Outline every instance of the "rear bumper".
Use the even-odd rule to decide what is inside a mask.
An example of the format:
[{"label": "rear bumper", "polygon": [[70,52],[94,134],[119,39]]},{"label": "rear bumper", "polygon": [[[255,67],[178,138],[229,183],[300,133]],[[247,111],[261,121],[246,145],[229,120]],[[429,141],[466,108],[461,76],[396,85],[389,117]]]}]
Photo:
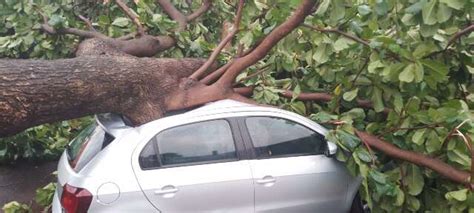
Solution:
[{"label": "rear bumper", "polygon": [[[63,211],[62,207],[60,203],[59,191],[57,190],[56,190],[53,198],[52,209],[52,213],[62,213]],[[60,187],[62,186],[58,186],[56,187]]]}]

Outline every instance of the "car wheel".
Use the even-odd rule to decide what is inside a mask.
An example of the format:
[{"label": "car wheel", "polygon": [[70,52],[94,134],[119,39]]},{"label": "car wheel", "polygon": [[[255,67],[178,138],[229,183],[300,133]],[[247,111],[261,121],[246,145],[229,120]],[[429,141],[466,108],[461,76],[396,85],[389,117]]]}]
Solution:
[{"label": "car wheel", "polygon": [[362,199],[360,197],[359,193],[357,193],[356,196],[355,196],[351,206],[350,213],[366,213],[370,212],[367,207],[367,206],[363,204]]}]

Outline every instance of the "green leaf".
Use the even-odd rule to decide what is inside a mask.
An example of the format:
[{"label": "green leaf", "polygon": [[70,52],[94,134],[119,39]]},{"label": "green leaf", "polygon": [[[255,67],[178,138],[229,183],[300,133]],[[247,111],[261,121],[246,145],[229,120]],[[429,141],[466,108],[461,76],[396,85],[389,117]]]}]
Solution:
[{"label": "green leaf", "polygon": [[365,149],[360,147],[356,149],[355,152],[358,158],[363,161],[367,163],[373,162],[372,161],[372,157],[368,151]]},{"label": "green leaf", "polygon": [[469,1],[463,0],[440,0],[440,2],[446,4],[448,6],[457,10],[461,10],[464,6],[465,3]]},{"label": "green leaf", "polygon": [[384,104],[382,98],[382,91],[378,87],[374,87],[372,97],[371,99],[373,103],[374,110],[377,112],[381,112],[385,109]]},{"label": "green leaf", "polygon": [[424,179],[419,168],[416,165],[410,164],[407,165],[407,170],[405,179],[407,184],[408,194],[415,196],[419,194],[420,194],[423,189],[424,185]]},{"label": "green leaf", "polygon": [[386,178],[387,179],[386,175],[382,173],[375,170],[371,170],[370,172],[369,170],[369,178],[370,176],[372,180],[377,181],[375,182],[382,184],[386,184],[387,182]]},{"label": "green leaf", "polygon": [[332,142],[337,142],[341,147],[342,148],[348,151],[352,151],[351,152],[360,144],[360,139],[352,134],[349,133],[343,130],[338,129],[338,130],[335,131],[337,140]]},{"label": "green leaf", "polygon": [[424,70],[422,65],[420,64],[422,63],[416,62],[414,68],[414,76],[415,82],[419,83],[420,82],[423,80],[424,76]]},{"label": "green leaf", "polygon": [[338,116],[337,115],[333,115],[328,113],[324,111],[321,111],[315,114],[312,114],[310,117],[311,119],[317,122],[324,123],[333,120],[337,119]]},{"label": "green leaf", "polygon": [[131,21],[127,18],[123,17],[119,17],[115,19],[112,23],[112,25],[119,27],[126,27],[130,22]]},{"label": "green leaf", "polygon": [[317,47],[313,56],[313,58],[318,64],[322,64],[328,61],[331,54],[331,48],[327,45],[329,44],[322,43],[324,44],[321,44]]},{"label": "green leaf", "polygon": [[261,11],[269,7],[268,6],[266,3],[268,1],[262,0],[254,0],[254,2],[256,6],[257,9]]},{"label": "green leaf", "polygon": [[27,213],[32,212],[31,208],[29,206],[25,204],[19,203],[16,201],[11,201],[13,202],[6,203],[2,208],[2,210],[6,213]]},{"label": "green leaf", "polygon": [[427,137],[425,144],[426,149],[428,153],[432,153],[437,151],[441,149],[442,143],[440,135],[439,137],[436,131],[432,130],[430,130]]},{"label": "green leaf", "polygon": [[333,46],[336,53],[348,48],[350,46],[348,45],[353,43],[354,42],[344,37],[340,37],[334,44]]},{"label": "green leaf", "polygon": [[385,66],[380,60],[378,60],[370,62],[367,68],[369,73],[376,73],[376,69],[379,68],[381,68]]},{"label": "green leaf", "polygon": [[438,10],[436,16],[437,14],[437,19],[438,23],[443,23],[447,21],[448,21],[451,16],[453,10],[444,4],[439,4],[438,6]]},{"label": "green leaf", "polygon": [[359,88],[356,88],[352,90],[344,93],[343,95],[343,99],[347,101],[351,101],[355,99],[357,97],[358,89]]},{"label": "green leaf", "polygon": [[405,199],[405,193],[398,187],[397,186],[397,190],[396,199],[394,205],[396,206],[400,206],[404,203]]},{"label": "green leaf", "polygon": [[445,198],[448,200],[450,200],[465,201],[467,199],[467,195],[468,191],[467,189],[460,189],[462,190],[452,191],[451,191],[445,194]]},{"label": "green leaf", "polygon": [[441,78],[445,77],[448,73],[449,72],[448,68],[445,64],[438,61],[432,60],[420,60],[421,63],[428,68],[434,72],[437,78]]},{"label": "green leaf", "polygon": [[394,110],[398,113],[400,113],[403,107],[403,99],[401,95],[400,94],[396,94],[395,96],[394,94]]},{"label": "green leaf", "polygon": [[435,8],[437,1],[438,0],[431,0],[423,6],[422,11],[422,17],[425,24],[430,25],[434,25],[437,21],[436,13]]},{"label": "green leaf", "polygon": [[337,23],[337,21],[345,17],[345,10],[344,1],[342,0],[332,0],[331,3],[331,11],[329,19],[330,19],[331,23]]},{"label": "green leaf", "polygon": [[466,167],[470,167],[471,161],[468,155],[467,155],[461,151],[457,149],[453,149],[455,150],[448,151],[447,155],[449,159],[450,160]]},{"label": "green leaf", "polygon": [[354,108],[350,110],[341,114],[342,116],[346,117],[346,116],[351,118],[352,120],[359,119],[364,119],[366,116],[364,110],[360,108]]},{"label": "green leaf", "polygon": [[360,5],[358,8],[358,10],[359,14],[363,15],[367,15],[367,14],[371,13],[371,9],[370,6],[366,5]]},{"label": "green leaf", "polygon": [[406,106],[406,111],[411,114],[418,112],[420,106],[421,100],[416,96],[414,96],[409,99]]},{"label": "green leaf", "polygon": [[411,196],[407,196],[406,199],[407,205],[409,210],[413,212],[417,212],[419,210],[420,206],[420,201],[415,197]]},{"label": "green leaf", "polygon": [[52,183],[49,183],[49,184],[41,188],[36,190],[36,192],[35,201],[42,206],[45,207],[51,204],[53,199],[54,194],[56,189],[56,184]]},{"label": "green leaf", "polygon": [[419,129],[417,130],[416,130],[412,137],[412,141],[416,144],[419,145],[423,144],[424,140],[424,135],[426,131],[426,129]]},{"label": "green leaf", "polygon": [[432,42],[424,42],[416,47],[416,48],[413,52],[413,56],[417,58],[422,58],[429,54],[438,50],[436,45]]},{"label": "green leaf", "polygon": [[422,9],[424,5],[425,5],[427,1],[425,0],[419,0],[421,1],[416,1],[416,2],[405,9],[405,12],[415,14],[419,13]]},{"label": "green leaf", "polygon": [[403,82],[412,82],[415,78],[415,73],[414,68],[415,70],[415,64],[411,63],[408,65],[407,65],[399,75],[399,80]]},{"label": "green leaf", "polygon": [[66,20],[64,17],[56,14],[53,14],[49,20],[48,19],[48,24],[52,26],[53,28],[58,29],[63,28],[65,26]]},{"label": "green leaf", "polygon": [[315,13],[315,14],[319,16],[324,15],[324,14],[327,10],[329,6],[329,5],[331,2],[331,0],[323,0],[321,4],[319,6]]},{"label": "green leaf", "polygon": [[306,112],[306,108],[303,102],[299,101],[296,101],[291,104],[291,107],[296,113],[304,115]]}]

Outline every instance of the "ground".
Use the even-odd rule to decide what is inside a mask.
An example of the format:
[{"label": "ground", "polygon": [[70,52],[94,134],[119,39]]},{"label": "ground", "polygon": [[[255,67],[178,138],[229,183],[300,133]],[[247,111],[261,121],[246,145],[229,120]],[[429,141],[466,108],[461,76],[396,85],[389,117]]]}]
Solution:
[{"label": "ground", "polygon": [[55,180],[55,176],[50,174],[57,169],[57,162],[48,162],[35,165],[30,162],[20,162],[13,165],[4,165],[0,166],[0,207],[11,201],[17,201],[22,203],[31,204],[33,207],[34,212],[39,212],[39,207],[34,203],[36,189],[42,187]]}]

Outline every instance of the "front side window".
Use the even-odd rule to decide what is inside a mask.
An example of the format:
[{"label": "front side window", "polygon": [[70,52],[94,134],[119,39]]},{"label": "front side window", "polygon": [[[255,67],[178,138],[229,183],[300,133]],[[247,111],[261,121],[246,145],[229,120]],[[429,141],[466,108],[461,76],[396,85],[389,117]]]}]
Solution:
[{"label": "front side window", "polygon": [[224,120],[213,120],[204,122],[189,124],[172,128],[165,130],[157,135],[145,146],[140,155],[140,164],[142,168],[148,168],[160,166],[167,166],[181,164],[192,164],[202,162],[237,159],[236,151],[231,129],[229,123]]},{"label": "front side window", "polygon": [[326,147],[326,143],[323,136],[318,133],[292,121],[284,119],[271,117],[250,117],[246,119],[246,125],[255,149],[256,154],[258,158],[265,158],[282,156],[295,155],[323,154]]}]

